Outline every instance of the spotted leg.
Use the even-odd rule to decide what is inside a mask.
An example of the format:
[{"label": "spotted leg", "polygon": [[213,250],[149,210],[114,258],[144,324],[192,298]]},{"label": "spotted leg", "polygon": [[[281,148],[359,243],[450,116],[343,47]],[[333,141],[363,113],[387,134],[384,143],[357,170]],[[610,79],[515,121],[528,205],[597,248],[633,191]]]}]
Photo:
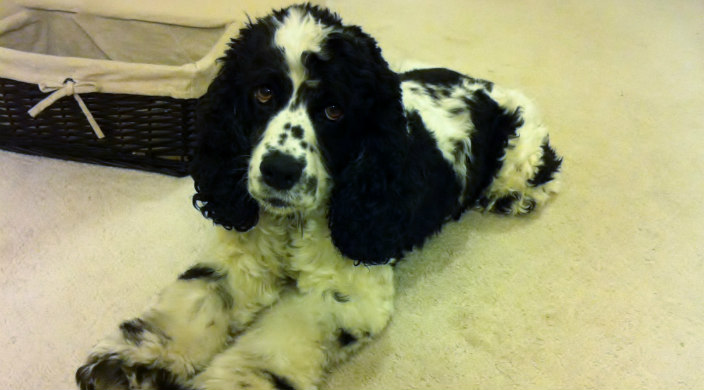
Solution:
[{"label": "spotted leg", "polygon": [[517,91],[504,89],[497,86],[490,93],[491,98],[495,100],[506,112],[520,114],[514,127],[507,127],[512,131],[504,148],[499,170],[480,198],[479,206],[485,210],[505,214],[521,215],[529,213],[545,204],[549,198],[559,190],[562,159],[550,145],[547,127],[542,123],[537,110],[532,101]]},{"label": "spotted leg", "polygon": [[193,386],[200,389],[312,389],[319,385],[327,369],[344,359],[382,331],[389,321],[393,306],[393,282],[391,266],[356,267],[348,260],[346,265],[329,275],[329,279],[312,274],[297,281],[298,289],[283,294],[281,301],[264,313],[231,347],[215,357],[207,369],[195,378]]},{"label": "spotted leg", "polygon": [[[220,260],[200,263],[181,274],[179,278],[160,293],[155,304],[140,317],[123,322],[114,333],[95,346],[87,361],[76,373],[76,380],[81,390],[94,389],[164,388],[179,389],[194,375],[206,367],[214,355],[226,348],[234,334],[245,329],[262,307],[272,304],[277,299],[281,287],[276,274],[276,267],[271,267],[262,257],[258,258],[239,248],[247,245],[220,245],[222,252],[213,257]],[[256,231],[248,235],[252,242],[257,243]]]}]

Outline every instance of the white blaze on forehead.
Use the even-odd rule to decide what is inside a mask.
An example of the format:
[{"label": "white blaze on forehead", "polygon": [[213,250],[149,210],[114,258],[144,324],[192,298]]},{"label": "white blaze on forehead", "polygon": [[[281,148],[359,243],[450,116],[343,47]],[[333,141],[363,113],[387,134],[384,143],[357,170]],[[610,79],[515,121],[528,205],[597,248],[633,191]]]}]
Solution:
[{"label": "white blaze on forehead", "polygon": [[278,26],[275,36],[275,43],[282,51],[288,65],[295,90],[305,79],[306,75],[306,71],[302,62],[302,54],[307,51],[316,52],[320,51],[322,42],[332,29],[332,27],[323,25],[309,14],[297,8],[291,8],[283,21]]}]

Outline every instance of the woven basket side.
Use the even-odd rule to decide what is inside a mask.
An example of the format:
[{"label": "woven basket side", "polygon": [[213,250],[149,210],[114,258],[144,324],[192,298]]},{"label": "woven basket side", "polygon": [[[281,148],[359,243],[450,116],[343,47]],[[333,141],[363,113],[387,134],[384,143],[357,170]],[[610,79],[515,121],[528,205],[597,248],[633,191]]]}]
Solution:
[{"label": "woven basket side", "polygon": [[168,97],[94,93],[80,95],[107,137],[101,139],[97,138],[73,97],[63,97],[34,118],[28,116],[27,111],[46,96],[34,85],[8,79],[0,78],[0,148],[25,153],[112,166],[145,170],[179,176],[186,176],[195,141],[195,119],[196,99],[175,99]]}]

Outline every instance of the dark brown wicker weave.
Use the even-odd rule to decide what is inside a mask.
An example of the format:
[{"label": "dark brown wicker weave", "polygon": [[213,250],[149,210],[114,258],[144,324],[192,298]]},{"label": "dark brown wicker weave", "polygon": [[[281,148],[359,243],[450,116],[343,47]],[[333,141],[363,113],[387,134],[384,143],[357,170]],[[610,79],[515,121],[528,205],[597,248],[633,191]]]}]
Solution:
[{"label": "dark brown wicker weave", "polygon": [[46,109],[34,119],[26,112],[47,95],[41,92],[36,85],[0,78],[0,149],[76,161],[157,172],[181,177],[188,173],[188,166],[195,142],[195,115],[196,99],[175,99],[167,97],[98,93],[80,94],[105,135],[104,139],[98,139],[73,97],[64,97]]}]

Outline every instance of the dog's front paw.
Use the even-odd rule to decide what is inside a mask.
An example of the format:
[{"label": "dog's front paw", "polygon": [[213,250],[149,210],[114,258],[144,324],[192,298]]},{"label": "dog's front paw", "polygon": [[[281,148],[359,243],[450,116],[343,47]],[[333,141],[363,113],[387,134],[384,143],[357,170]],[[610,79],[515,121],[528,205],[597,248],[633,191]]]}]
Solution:
[{"label": "dog's front paw", "polygon": [[129,389],[129,382],[126,374],[123,368],[123,361],[115,355],[109,355],[105,356],[92,356],[85,365],[81,366],[76,372],[76,382],[81,390],[116,389]]},{"label": "dog's front paw", "polygon": [[184,390],[189,388],[179,383],[177,377],[166,369],[139,364],[129,365],[115,353],[106,355],[93,355],[88,359],[87,363],[79,368],[76,373],[76,382],[81,390],[100,390],[161,389]]}]

